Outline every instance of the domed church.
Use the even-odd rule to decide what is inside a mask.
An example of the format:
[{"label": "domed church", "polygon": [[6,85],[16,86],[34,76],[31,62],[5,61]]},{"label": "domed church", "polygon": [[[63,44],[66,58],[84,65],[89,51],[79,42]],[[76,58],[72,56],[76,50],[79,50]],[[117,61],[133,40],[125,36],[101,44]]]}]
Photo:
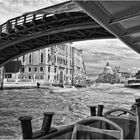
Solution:
[{"label": "domed church", "polygon": [[106,74],[113,74],[113,71],[108,61],[106,65],[104,68],[103,73]]},{"label": "domed church", "polygon": [[119,83],[120,81],[121,75],[120,71],[120,67],[116,67],[116,65],[113,71],[112,68],[109,63],[108,61],[106,65],[104,68],[102,73],[98,75],[98,78],[96,80],[97,82],[102,83]]}]

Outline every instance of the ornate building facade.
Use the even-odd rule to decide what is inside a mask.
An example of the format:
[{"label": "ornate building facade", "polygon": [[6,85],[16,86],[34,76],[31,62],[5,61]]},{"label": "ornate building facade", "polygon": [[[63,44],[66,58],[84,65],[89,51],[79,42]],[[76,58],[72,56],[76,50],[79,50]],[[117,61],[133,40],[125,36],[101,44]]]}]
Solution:
[{"label": "ornate building facade", "polygon": [[84,62],[83,58],[81,54],[82,54],[82,50],[77,50],[77,49],[73,47],[72,50],[72,54],[73,54],[72,58],[73,58],[72,62],[74,63],[72,63],[73,69],[73,74],[72,78],[73,76],[73,82],[72,80],[73,84],[73,85],[80,86],[85,86],[86,84],[86,71]]},{"label": "ornate building facade", "polygon": [[19,73],[18,74],[18,81],[27,82],[25,81],[39,82],[45,84],[63,85],[67,85],[84,86],[84,84],[86,81],[86,75],[83,57],[82,56],[82,52],[74,48],[71,43],[67,43],[65,44],[57,45],[47,48],[37,51],[27,54],[19,58],[18,60],[21,60],[22,64],[22,68],[21,68]]}]

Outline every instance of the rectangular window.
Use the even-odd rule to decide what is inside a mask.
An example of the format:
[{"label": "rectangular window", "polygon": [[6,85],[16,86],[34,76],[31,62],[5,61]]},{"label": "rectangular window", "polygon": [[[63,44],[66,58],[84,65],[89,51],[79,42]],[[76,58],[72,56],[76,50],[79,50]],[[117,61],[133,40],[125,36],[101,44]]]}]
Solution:
[{"label": "rectangular window", "polygon": [[48,76],[48,81],[50,78],[50,76]]},{"label": "rectangular window", "polygon": [[35,66],[34,71],[37,71],[37,67],[36,68]]},{"label": "rectangular window", "polygon": [[32,57],[30,53],[29,58],[29,64],[31,64],[31,61]]},{"label": "rectangular window", "polygon": [[31,72],[31,68],[29,66],[29,72]]},{"label": "rectangular window", "polygon": [[70,69],[70,74],[72,74],[72,69]]},{"label": "rectangular window", "polygon": [[66,70],[66,74],[68,74],[68,67]]},{"label": "rectangular window", "polygon": [[43,53],[41,53],[41,63],[43,63]]},{"label": "rectangular window", "polygon": [[48,72],[50,72],[50,65],[48,68]]},{"label": "rectangular window", "polygon": [[40,71],[43,71],[43,67],[40,67]]},{"label": "rectangular window", "polygon": [[56,74],[56,68],[55,66],[54,71]]},{"label": "rectangular window", "polygon": [[5,74],[5,78],[12,78],[12,74]]},{"label": "rectangular window", "polygon": [[25,73],[24,72],[24,68],[21,68],[21,72]]}]

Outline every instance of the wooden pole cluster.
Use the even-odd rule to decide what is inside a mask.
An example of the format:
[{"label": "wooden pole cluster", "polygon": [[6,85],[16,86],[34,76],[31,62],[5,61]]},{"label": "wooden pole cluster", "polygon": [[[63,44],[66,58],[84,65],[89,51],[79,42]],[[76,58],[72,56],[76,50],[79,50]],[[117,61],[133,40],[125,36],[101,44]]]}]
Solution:
[{"label": "wooden pole cluster", "polygon": [[38,138],[50,132],[51,130],[51,126],[52,120],[54,113],[55,112],[46,112],[45,111],[44,116],[43,122],[41,130],[33,133],[32,130],[32,124],[31,122],[32,118],[31,116],[27,116],[19,117],[19,119],[18,119],[21,123],[21,124],[23,139],[27,139]]}]

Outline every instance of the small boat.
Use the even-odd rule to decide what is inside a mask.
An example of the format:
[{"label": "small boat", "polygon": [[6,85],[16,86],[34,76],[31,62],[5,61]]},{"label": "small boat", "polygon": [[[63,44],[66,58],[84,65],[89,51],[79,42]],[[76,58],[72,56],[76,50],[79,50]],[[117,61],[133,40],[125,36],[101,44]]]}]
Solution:
[{"label": "small boat", "polygon": [[124,84],[125,87],[138,88],[140,87],[140,79],[132,78],[130,78],[126,80]]},{"label": "small boat", "polygon": [[74,87],[69,88],[65,87],[64,88],[58,87],[59,88],[55,88],[50,91],[53,93],[68,92],[75,91],[78,89]]}]

